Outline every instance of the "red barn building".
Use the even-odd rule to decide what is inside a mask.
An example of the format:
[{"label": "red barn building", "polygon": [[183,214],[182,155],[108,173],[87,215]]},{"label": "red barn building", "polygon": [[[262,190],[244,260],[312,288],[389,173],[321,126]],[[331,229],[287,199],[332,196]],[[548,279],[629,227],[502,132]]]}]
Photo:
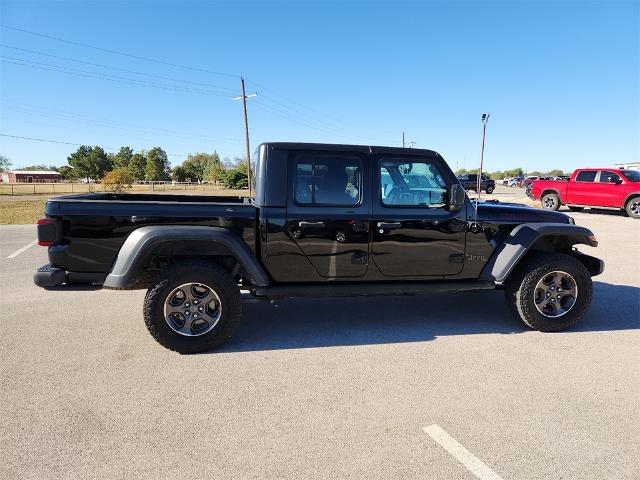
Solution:
[{"label": "red barn building", "polygon": [[62,180],[62,176],[59,172],[43,170],[26,171],[14,170],[2,174],[2,181],[9,183],[50,183],[59,182]]}]

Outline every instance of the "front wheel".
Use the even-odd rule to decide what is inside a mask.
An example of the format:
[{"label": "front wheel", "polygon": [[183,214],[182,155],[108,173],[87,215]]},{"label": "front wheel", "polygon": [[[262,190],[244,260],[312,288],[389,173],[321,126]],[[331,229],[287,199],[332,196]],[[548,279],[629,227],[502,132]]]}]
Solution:
[{"label": "front wheel", "polygon": [[555,210],[557,211],[560,207],[561,203],[560,198],[557,194],[553,193],[549,193],[544,195],[541,199],[541,204],[544,209]]},{"label": "front wheel", "polygon": [[486,193],[488,194],[492,194],[494,190],[494,187],[492,186],[488,186],[486,189]]},{"label": "front wheel", "polygon": [[186,261],[166,269],[156,277],[155,283],[147,292],[144,302],[144,319],[147,329],[157,342],[166,348],[184,354],[201,352],[211,350],[220,346],[230,337],[240,321],[241,313],[240,290],[227,271],[217,264],[204,262]]},{"label": "front wheel", "polygon": [[507,301],[514,312],[526,325],[536,330],[546,332],[561,331],[572,327],[583,317],[591,302],[592,294],[592,282],[590,274],[582,263],[570,255],[552,252],[531,253],[509,278],[504,286]]}]

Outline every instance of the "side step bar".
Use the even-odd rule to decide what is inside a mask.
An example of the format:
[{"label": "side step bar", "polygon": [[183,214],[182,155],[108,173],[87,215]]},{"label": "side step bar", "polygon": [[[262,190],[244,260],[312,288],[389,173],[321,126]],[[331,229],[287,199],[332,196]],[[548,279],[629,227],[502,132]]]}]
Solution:
[{"label": "side step bar", "polygon": [[495,282],[491,281],[432,281],[430,282],[383,283],[368,283],[364,284],[340,283],[305,285],[281,285],[261,287],[257,287],[251,291],[255,296],[276,299],[299,297],[315,298],[322,297],[343,297],[389,295],[414,295],[438,292],[457,292],[475,290],[493,290],[497,288]]}]

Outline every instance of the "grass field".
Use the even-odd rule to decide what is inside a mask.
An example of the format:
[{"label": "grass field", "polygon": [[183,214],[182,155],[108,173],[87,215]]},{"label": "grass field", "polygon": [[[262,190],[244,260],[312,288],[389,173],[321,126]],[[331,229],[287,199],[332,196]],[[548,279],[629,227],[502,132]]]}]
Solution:
[{"label": "grass field", "polygon": [[[13,195],[6,193],[9,184],[0,185],[0,200],[0,224],[26,224],[33,223],[44,216],[44,207],[48,198],[61,194],[71,194],[71,184],[30,184],[14,185],[14,192],[20,187],[20,192]],[[248,190],[231,190],[211,185],[183,185],[176,185],[166,184],[164,185],[136,185],[129,192],[133,193],[184,194],[197,196],[208,195],[233,196],[244,196],[248,195]],[[87,193],[89,189],[87,184],[73,184],[74,193]],[[92,185],[92,192],[101,192],[101,185]],[[33,185],[36,185],[36,195],[33,194]],[[55,187],[55,194],[52,192]]]},{"label": "grass field", "polygon": [[36,221],[44,216],[44,207],[47,199],[39,199],[37,200],[26,200],[4,201],[0,201],[0,224],[26,224],[35,223]]}]

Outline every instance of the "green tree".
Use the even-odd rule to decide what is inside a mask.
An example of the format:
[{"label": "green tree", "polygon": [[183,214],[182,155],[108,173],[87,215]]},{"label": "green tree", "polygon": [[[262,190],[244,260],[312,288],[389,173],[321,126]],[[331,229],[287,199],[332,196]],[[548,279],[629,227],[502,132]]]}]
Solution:
[{"label": "green tree", "polygon": [[0,172],[4,172],[9,171],[12,165],[12,163],[7,156],[0,155]]},{"label": "green tree", "polygon": [[205,168],[204,179],[211,182],[219,183],[223,183],[226,173],[226,167],[222,162],[217,152],[214,152],[210,157]]},{"label": "green tree", "polygon": [[144,152],[133,154],[130,160],[128,167],[132,174],[135,181],[140,181],[145,179],[146,166],[147,160]]},{"label": "green tree", "polygon": [[172,170],[172,174],[171,176],[172,180],[173,180],[177,182],[184,182],[186,177],[185,173],[185,169],[181,166],[175,166]]},{"label": "green tree", "polygon": [[558,169],[552,169],[554,170],[550,170],[547,175],[550,176],[556,177],[557,176],[563,176],[564,174],[564,172],[562,170]]},{"label": "green tree", "polygon": [[165,181],[170,179],[171,173],[171,169],[166,152],[161,147],[156,147],[147,152],[147,160],[145,172],[145,179],[151,181]]},{"label": "green tree", "polygon": [[131,160],[133,156],[133,151],[129,146],[125,146],[120,148],[118,152],[112,157],[113,159],[114,168],[128,167]]},{"label": "green tree", "polygon": [[106,172],[112,169],[112,163],[103,149],[98,146],[93,147],[82,145],[78,149],[67,158],[69,164],[73,169],[74,175],[78,178],[84,178],[98,180],[102,178]]},{"label": "green tree", "polygon": [[131,188],[134,178],[130,170],[126,167],[120,167],[112,170],[105,175],[102,181],[102,183],[106,189],[116,193],[120,193]]},{"label": "green tree", "polygon": [[524,176],[524,171],[522,168],[518,167],[518,168],[507,170],[504,171],[505,177],[509,178],[512,177],[519,177]]},{"label": "green tree", "polygon": [[21,170],[28,171],[35,171],[39,170],[48,171],[58,171],[58,167],[51,165],[48,166],[44,164],[39,164],[37,165],[33,165],[21,168]]},{"label": "green tree", "polygon": [[235,165],[230,168],[226,170],[223,182],[225,187],[233,189],[239,189],[248,188],[247,165],[245,159],[235,159]]},{"label": "green tree", "polygon": [[182,164],[185,173],[185,177],[190,179],[192,181],[201,181],[205,179],[205,173],[210,162],[215,162],[214,157],[218,154],[197,153],[195,154],[190,154],[186,160]]},{"label": "green tree", "polygon": [[70,166],[66,165],[63,166],[58,168],[58,172],[61,174],[63,179],[69,179],[73,177],[73,170]]}]

